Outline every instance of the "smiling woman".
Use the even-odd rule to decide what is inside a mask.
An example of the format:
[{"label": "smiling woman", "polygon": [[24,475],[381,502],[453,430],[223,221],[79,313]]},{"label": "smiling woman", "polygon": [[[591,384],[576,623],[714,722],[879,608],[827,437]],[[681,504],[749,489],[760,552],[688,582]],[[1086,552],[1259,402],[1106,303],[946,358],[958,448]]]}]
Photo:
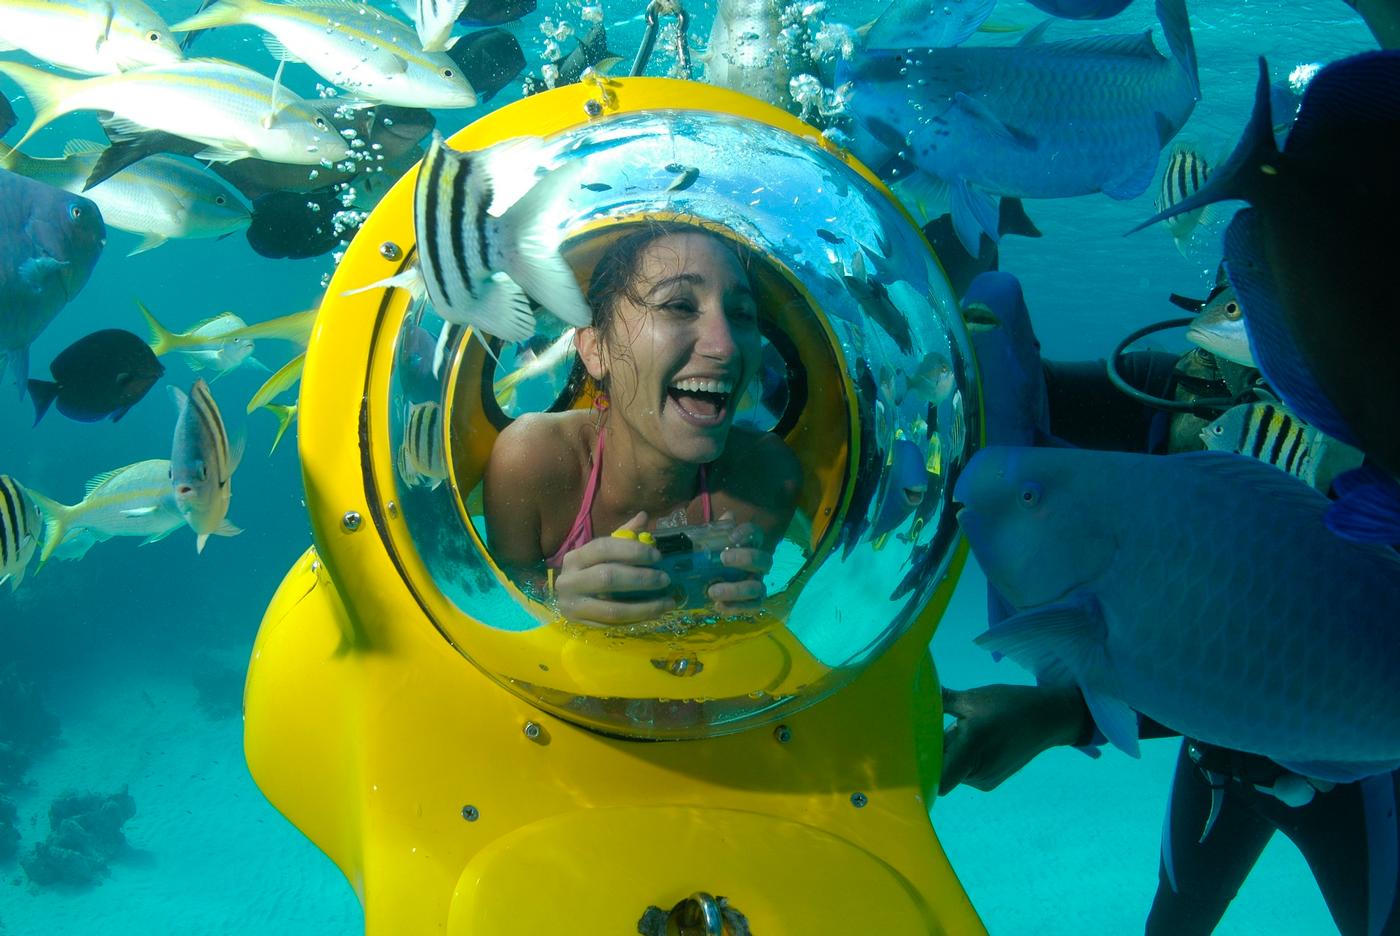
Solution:
[{"label": "smiling woman", "polygon": [[[594,407],[519,418],[501,433],[485,473],[486,522],[492,551],[519,579],[553,581],[560,610],[572,619],[609,623],[643,620],[687,604],[712,602],[721,611],[753,607],[766,596],[762,577],[772,566],[772,552],[791,522],[802,483],[799,461],[779,436],[732,425],[737,403],[761,366],[760,310],[752,275],[754,256],[722,233],[686,224],[646,223],[610,244],[594,268],[587,292],[595,322],[574,337],[578,355],[573,382],[594,398]],[[679,580],[685,574],[667,557],[679,529],[688,541],[712,543],[714,562],[687,591]]]}]

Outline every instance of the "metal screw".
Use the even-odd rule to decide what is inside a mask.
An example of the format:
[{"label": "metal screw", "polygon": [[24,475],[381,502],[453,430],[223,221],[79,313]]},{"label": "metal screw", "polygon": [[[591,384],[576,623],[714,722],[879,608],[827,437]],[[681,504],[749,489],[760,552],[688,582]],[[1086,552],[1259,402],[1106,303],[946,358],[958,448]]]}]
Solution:
[{"label": "metal screw", "polygon": [[462,817],[469,822],[475,822],[479,817],[479,811],[474,805],[464,805],[461,811]]},{"label": "metal screw", "polygon": [[389,517],[393,518],[397,518],[398,514],[398,507],[395,501],[387,501],[386,508]]},{"label": "metal screw", "polygon": [[362,517],[360,513],[356,511],[348,511],[343,515],[342,522],[342,527],[348,533],[353,533],[358,531],[362,524]]},{"label": "metal screw", "polygon": [[781,724],[775,727],[773,734],[778,743],[785,744],[789,742],[792,736],[791,730],[786,724]]},{"label": "metal screw", "polygon": [[382,257],[390,261],[395,261],[399,259],[402,253],[400,247],[391,241],[387,241],[380,244],[379,251]]},{"label": "metal screw", "polygon": [[862,808],[868,804],[868,797],[863,792],[856,792],[851,795],[850,799],[852,804],[856,808]]},{"label": "metal screw", "polygon": [[598,100],[590,98],[584,102],[584,108],[587,115],[591,118],[600,117],[603,111],[603,106]]},{"label": "metal screw", "polygon": [[541,735],[542,731],[540,725],[532,721],[527,721],[524,726],[523,731],[526,738],[532,740],[537,740]]}]

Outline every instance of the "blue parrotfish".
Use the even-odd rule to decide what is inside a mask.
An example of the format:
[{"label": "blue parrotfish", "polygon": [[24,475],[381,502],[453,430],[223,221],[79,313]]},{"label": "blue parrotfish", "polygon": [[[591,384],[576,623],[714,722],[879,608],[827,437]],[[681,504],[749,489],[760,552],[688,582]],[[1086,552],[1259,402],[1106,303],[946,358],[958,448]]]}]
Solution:
[{"label": "blue parrotfish", "polygon": [[1400,213],[1400,177],[1395,170],[1395,154],[1400,151],[1400,51],[1377,51],[1351,57],[1323,67],[1309,83],[1282,152],[1276,147],[1267,62],[1260,60],[1254,111],[1235,150],[1201,190],[1143,225],[1220,201],[1239,199],[1250,203],[1232,219],[1225,238],[1225,270],[1240,302],[1253,359],[1286,405],[1310,425],[1365,452],[1372,463],[1370,474],[1329,514],[1329,525],[1343,535],[1391,543],[1400,541],[1400,445],[1400,346],[1397,342],[1393,238],[1385,236]]},{"label": "blue parrotfish", "polygon": [[1400,554],[1386,547],[1340,540],[1324,524],[1327,498],[1269,465],[1239,455],[1211,452],[1156,456],[1059,448],[988,447],[973,457],[955,486],[959,522],[980,565],[1016,612],[976,641],[1011,658],[1046,680],[1080,687],[1098,726],[1112,743],[1131,755],[1138,754],[1137,713],[1206,743],[1266,756],[1302,776],[1342,783],[1400,767],[1400,651],[1394,609],[1400,608]]},{"label": "blue parrotfish", "polygon": [[1161,149],[1184,125],[1200,96],[1195,52],[1184,0],[1158,0],[1157,8],[1171,56],[1162,55],[1149,34],[1108,35],[1053,42],[1042,41],[1046,23],[1028,32],[1019,45],[863,51],[841,73],[855,86],[850,108],[857,125],[851,148],[861,160],[888,179],[920,173],[948,187],[955,230],[967,251],[977,253],[981,233],[998,240],[998,198],[1059,198],[1101,192],[1118,199],[1136,198],[1154,181]]},{"label": "blue parrotfish", "polygon": [[1043,445],[1051,434],[1046,383],[1040,355],[1040,344],[1034,332],[1020,283],[1011,273],[992,271],[980,275],[970,284],[962,301],[962,311],[976,355],[982,391],[985,445]]},{"label": "blue parrotfish", "polygon": [[929,476],[924,455],[915,443],[904,438],[894,440],[887,462],[887,487],[878,513],[870,530],[871,537],[876,539],[897,528],[916,509],[923,503],[927,490]]},{"label": "blue parrotfish", "polygon": [[1114,17],[1128,7],[1133,0],[1029,0],[1037,9],[1056,17],[1074,20],[1100,20]]},{"label": "blue parrotfish", "polygon": [[14,374],[21,398],[27,390],[29,347],[57,314],[84,287],[105,243],[105,227],[99,209],[90,199],[0,169],[0,380],[8,370]]}]

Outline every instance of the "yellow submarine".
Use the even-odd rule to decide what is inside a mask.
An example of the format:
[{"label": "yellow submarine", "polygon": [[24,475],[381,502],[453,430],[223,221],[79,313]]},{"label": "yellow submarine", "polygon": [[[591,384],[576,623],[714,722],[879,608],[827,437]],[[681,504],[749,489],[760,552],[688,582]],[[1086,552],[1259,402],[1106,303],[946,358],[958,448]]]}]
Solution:
[{"label": "yellow submarine", "polygon": [[[976,934],[984,930],[929,822],[941,767],[942,703],[928,645],[966,558],[951,507],[951,490],[980,433],[980,396],[967,336],[945,276],[915,224],[868,170],[792,115],[724,89],[670,79],[598,77],[527,98],[480,118],[448,142],[471,151],[526,134],[539,172],[580,159],[585,180],[558,208],[563,252],[583,278],[599,238],[649,218],[704,218],[758,252],[765,341],[777,361],[775,391],[751,407],[753,424],[782,435],[803,466],[802,499],[760,612],[735,616],[681,610],[644,625],[604,628],[569,621],[510,580],[491,559],[482,524],[481,474],[495,436],[519,411],[587,405],[546,373],[500,395],[501,376],[522,354],[441,322],[405,289],[382,283],[414,265],[413,172],[399,182],[365,222],[328,286],[307,357],[301,391],[299,445],[314,542],[282,582],[263,619],[246,680],[244,750],[253,777],[270,801],[340,867],[362,902],[367,934],[754,934]],[[884,505],[903,492],[891,452],[901,440],[919,451],[924,495],[880,522]],[[900,386],[933,353],[951,362],[957,389],[932,402]],[[434,415],[441,466],[403,457],[424,412]],[[415,329],[437,337],[435,370],[407,350]]]}]

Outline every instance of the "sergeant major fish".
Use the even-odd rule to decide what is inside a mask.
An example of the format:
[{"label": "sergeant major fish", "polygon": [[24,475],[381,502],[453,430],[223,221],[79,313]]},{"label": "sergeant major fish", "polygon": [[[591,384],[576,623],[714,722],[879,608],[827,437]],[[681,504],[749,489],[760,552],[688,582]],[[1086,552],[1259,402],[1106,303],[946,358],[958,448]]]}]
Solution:
[{"label": "sergeant major fish", "polygon": [[1201,431],[1200,437],[1208,450],[1238,453],[1271,464],[1324,493],[1328,491],[1333,478],[1342,471],[1361,465],[1362,455],[1356,449],[1328,437],[1315,428],[1305,424],[1280,404],[1259,402],[1232,407]]},{"label": "sergeant major fish", "polygon": [[[1158,212],[1166,212],[1196,193],[1208,180],[1211,169],[1209,163],[1191,146],[1180,144],[1174,146],[1168,159],[1154,204]],[[1169,217],[1165,223],[1183,257],[1187,255],[1187,246],[1198,226],[1207,221],[1208,207]]]},{"label": "sergeant major fish", "polygon": [[326,80],[363,99],[408,107],[462,108],[477,104],[476,93],[463,76],[457,63],[442,51],[425,51],[413,29],[371,6],[342,0],[297,0],[285,3],[269,3],[262,0],[219,0],[214,5],[171,27],[177,32],[243,24],[259,27],[273,38],[264,41],[273,55],[284,60],[304,62]]},{"label": "sergeant major fish", "polygon": [[[981,567],[1017,613],[976,640],[982,647],[1003,653],[1045,679],[1079,686],[1100,729],[1111,742],[1134,757],[1138,752],[1137,712],[1207,744],[1264,755],[1303,776],[1343,783],[1400,767],[1400,643],[1394,639],[1395,616],[1379,611],[1400,607],[1400,555],[1388,548],[1339,540],[1323,524],[1328,498],[1261,462],[1216,451],[1157,456],[1058,448],[988,447],[973,457],[955,485],[959,522]],[[1181,514],[1182,504],[1229,504],[1228,508]]]},{"label": "sergeant major fish", "polygon": [[4,14],[0,19],[0,48],[16,48],[66,70],[87,74],[108,74],[150,65],[170,64],[182,60],[184,55],[161,16],[140,0],[103,0],[99,4],[88,0],[4,0]]},{"label": "sergeant major fish", "polygon": [[178,412],[177,422],[173,438],[169,479],[180,515],[197,535],[197,551],[201,553],[209,536],[220,532],[225,522],[231,496],[231,477],[241,458],[241,447],[231,451],[222,417],[206,383],[199,378],[188,395],[176,387],[170,387]]},{"label": "sergeant major fish", "polygon": [[115,143],[129,133],[160,130],[206,144],[195,158],[213,161],[228,161],[254,156],[280,162],[308,165],[344,160],[350,148],[315,106],[250,68],[227,62],[198,59],[81,80],[66,78],[13,62],[0,62],[0,72],[19,84],[35,109],[35,119],[16,147],[61,115],[77,111],[107,111],[115,115],[105,124]]},{"label": "sergeant major fish", "polygon": [[1120,200],[1143,193],[1155,176],[1160,149],[1185,123],[1199,97],[1195,55],[1184,0],[1159,0],[1157,7],[1172,57],[1165,57],[1154,47],[1150,33],[1093,37],[1055,42],[1041,42],[1045,24],[1030,31],[1020,45],[863,51],[837,73],[855,82],[850,108],[858,127],[851,149],[886,178],[921,171],[950,186],[953,225],[967,252],[977,255],[981,233],[998,240],[998,197],[1055,198],[1102,192]]},{"label": "sergeant major fish", "polygon": [[441,408],[437,402],[430,401],[411,405],[405,423],[404,436],[399,448],[397,461],[400,478],[410,487],[427,487],[434,491],[447,477],[446,458],[444,448]]},{"label": "sergeant major fish", "polygon": [[414,217],[422,278],[435,311],[446,321],[473,326],[485,335],[518,342],[531,336],[535,329],[531,298],[571,326],[587,327],[593,316],[572,271],[559,253],[560,239],[549,205],[577,186],[576,174],[567,166],[550,170],[540,179],[513,180],[527,190],[497,218],[488,213],[506,175],[522,172],[518,143],[512,140],[483,151],[464,153],[449,149],[436,131],[416,181]]},{"label": "sergeant major fish", "polygon": [[12,592],[23,582],[28,564],[39,543],[43,522],[38,506],[19,483],[7,475],[0,475],[0,586],[9,581]]}]

